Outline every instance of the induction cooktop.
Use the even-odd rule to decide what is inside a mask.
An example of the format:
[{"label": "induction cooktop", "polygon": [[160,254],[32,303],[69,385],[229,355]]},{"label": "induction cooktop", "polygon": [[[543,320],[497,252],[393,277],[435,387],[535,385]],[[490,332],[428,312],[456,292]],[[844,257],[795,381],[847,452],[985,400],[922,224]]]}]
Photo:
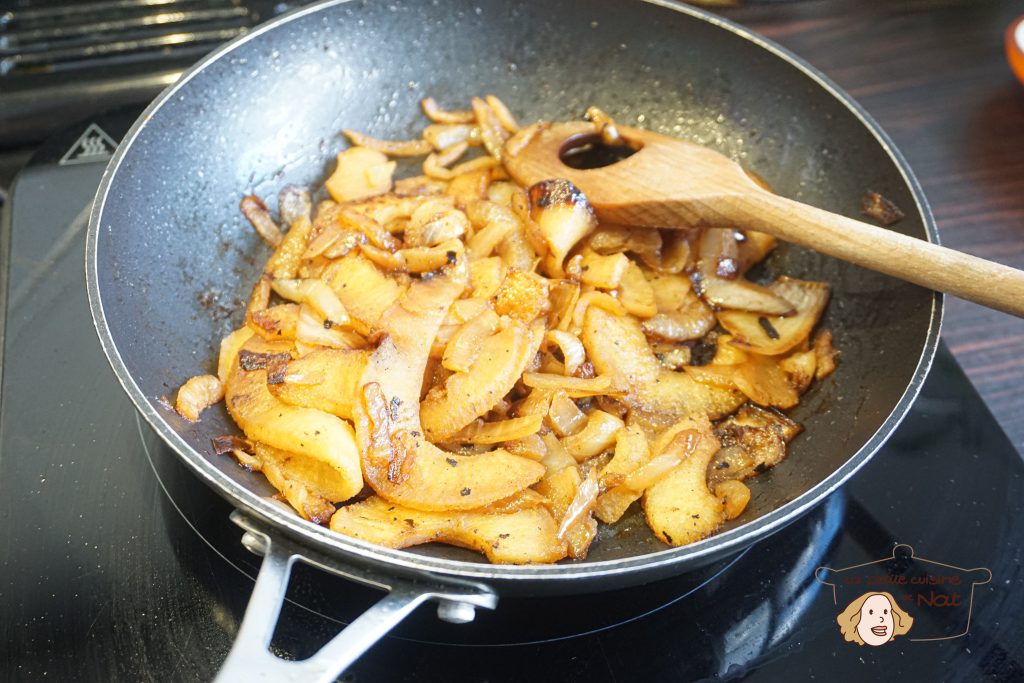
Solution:
[{"label": "induction cooktop", "polygon": [[[483,681],[814,680],[1024,681],[1024,571],[1024,469],[1021,459],[944,346],[914,407],[889,442],[853,480],[804,518],[742,553],[694,573],[639,588],[570,598],[506,599],[468,624],[445,624],[426,605],[343,674],[344,681]],[[0,679],[15,681],[211,680],[228,654],[261,561],[240,543],[242,531],[228,520],[232,507],[197,480],[137,416],[105,360],[88,314],[83,273],[83,244],[90,204],[106,160],[137,112],[124,112],[75,125],[45,144],[18,176],[5,209],[0,245],[6,288],[0,404]],[[271,649],[284,658],[307,658],[381,594],[301,565],[295,572]],[[914,620],[908,631],[877,647],[858,634],[882,592]],[[860,614],[860,623],[842,629],[843,615]],[[894,608],[890,629],[907,622]]]}]

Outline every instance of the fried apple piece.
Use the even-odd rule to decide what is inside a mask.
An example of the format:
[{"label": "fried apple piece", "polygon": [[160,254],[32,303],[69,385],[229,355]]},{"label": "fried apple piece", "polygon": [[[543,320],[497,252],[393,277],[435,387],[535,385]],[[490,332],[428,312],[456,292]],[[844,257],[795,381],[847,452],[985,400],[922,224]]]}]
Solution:
[{"label": "fried apple piece", "polygon": [[327,523],[335,511],[335,505],[331,502],[337,492],[332,491],[330,484],[334,480],[333,473],[327,465],[314,459],[294,454],[258,442],[253,445],[252,459],[249,463],[253,470],[262,472],[271,484],[302,517],[317,524]]},{"label": "fried apple piece", "polygon": [[832,335],[830,331],[822,329],[818,331],[813,340],[811,345],[816,355],[816,362],[815,379],[820,380],[824,379],[834,372],[836,365],[836,360],[839,355],[839,351],[834,348],[832,342]]},{"label": "fried apple piece", "polygon": [[[335,501],[347,500],[359,492],[363,485],[359,454],[353,432],[348,423],[333,415],[314,409],[290,405],[276,398],[267,387],[267,367],[245,370],[240,364],[231,371],[225,390],[225,402],[229,413],[248,438],[323,463],[330,468],[331,478],[326,483]],[[261,348],[254,338],[242,346],[242,352]]]},{"label": "fried apple piece", "polygon": [[557,526],[550,512],[543,506],[528,507],[507,513],[500,513],[477,510],[430,512],[407,507],[374,496],[360,502],[340,508],[331,519],[330,527],[333,531],[390,548],[404,548],[430,542],[441,542],[482,552],[490,562],[500,564],[555,563],[566,556],[566,543],[557,538]]},{"label": "fried apple piece", "polygon": [[249,329],[265,339],[269,341],[281,339],[294,339],[296,335],[296,329],[299,317],[299,304],[289,303],[274,306],[253,312],[247,317],[246,324]]},{"label": "fried apple piece", "polygon": [[548,280],[533,273],[512,270],[504,279],[492,297],[495,312],[499,315],[507,315],[525,322],[529,322],[546,313],[550,310]]},{"label": "fried apple piece", "polygon": [[385,193],[391,189],[393,174],[397,164],[390,160],[381,152],[363,147],[352,147],[338,154],[336,169],[324,184],[331,197],[338,203],[362,199]]},{"label": "fried apple piece", "polygon": [[287,361],[282,382],[270,385],[269,390],[275,397],[291,405],[312,408],[332,414],[344,419],[352,419],[354,405],[360,400],[359,380],[364,372],[370,353],[365,350],[341,349],[317,349],[300,358]]},{"label": "fried apple piece", "polygon": [[[544,475],[544,467],[537,462],[499,450],[465,456],[442,451],[424,438],[419,398],[431,344],[453,301],[463,292],[468,280],[464,260],[431,279],[415,281],[380,321],[380,345],[371,355],[360,383],[362,390],[361,401],[353,413],[366,480],[382,498],[405,506],[427,511],[466,510],[481,507],[510,496],[534,483]],[[473,419],[473,414],[459,429]],[[503,394],[495,397],[492,406]]]},{"label": "fried apple piece", "polygon": [[[643,497],[643,509],[649,525],[657,538],[670,545],[680,546],[695,542],[713,533],[725,520],[725,506],[722,500],[709,490],[706,476],[708,465],[721,445],[710,428],[710,423],[698,428],[700,439],[693,451],[684,457],[680,463],[659,481],[647,489]],[[691,422],[687,425],[677,424],[673,429],[692,429],[697,423]]]},{"label": "fried apple piece", "polygon": [[709,486],[713,488],[719,483],[729,480],[743,480],[762,473],[779,463],[786,455],[786,444],[803,430],[800,425],[777,411],[747,404],[734,415],[719,423],[714,430],[722,446],[709,465],[707,473]]},{"label": "fried apple piece", "polygon": [[777,355],[785,353],[807,340],[827,304],[830,289],[828,283],[799,280],[783,276],[768,288],[791,303],[796,312],[791,316],[768,316],[761,314],[739,311],[725,311],[718,314],[719,323],[734,336],[730,344],[766,355]]},{"label": "fried apple piece", "polygon": [[403,285],[396,279],[385,274],[369,260],[360,254],[350,254],[335,262],[324,272],[324,279],[337,295],[353,322],[353,327],[362,334],[368,333],[371,327],[379,320],[383,313],[397,301],[404,291]]},{"label": "fried apple piece", "polygon": [[671,424],[690,413],[706,413],[713,420],[733,412],[744,400],[742,394],[731,390],[702,384],[681,373],[665,369],[648,346],[639,323],[631,317],[615,316],[595,306],[587,308],[581,339],[598,374],[610,376],[615,387],[625,393],[621,400],[636,411],[640,412],[645,420],[662,425]]},{"label": "fried apple piece", "polygon": [[491,336],[481,345],[480,352],[467,371],[455,373],[448,379],[443,388],[436,388],[429,393],[420,408],[420,417],[427,438],[435,442],[445,440],[488,411],[511,390],[537,352],[544,334],[544,325],[542,321],[528,325],[519,321],[513,321],[504,329]]},{"label": "fried apple piece", "polygon": [[780,358],[751,353],[743,364],[737,366],[733,378],[738,389],[752,401],[760,405],[784,409],[793,408],[799,401],[799,394],[791,382],[789,377],[780,365]]}]

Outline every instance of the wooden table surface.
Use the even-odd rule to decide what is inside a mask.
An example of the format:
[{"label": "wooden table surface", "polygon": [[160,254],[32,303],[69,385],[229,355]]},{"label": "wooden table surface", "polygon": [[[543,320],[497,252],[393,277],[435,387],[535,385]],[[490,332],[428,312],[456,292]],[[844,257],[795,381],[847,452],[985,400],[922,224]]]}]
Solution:
[{"label": "wooden table surface", "polygon": [[[945,245],[1024,270],[1024,89],[1007,66],[1003,44],[1004,31],[1014,18],[1024,13],[1024,2],[977,0],[820,0],[752,5],[717,10],[720,14],[751,28],[782,44],[828,75],[866,108],[893,138],[923,185]],[[948,296],[942,336],[1018,449],[1024,452],[1024,321]]]}]

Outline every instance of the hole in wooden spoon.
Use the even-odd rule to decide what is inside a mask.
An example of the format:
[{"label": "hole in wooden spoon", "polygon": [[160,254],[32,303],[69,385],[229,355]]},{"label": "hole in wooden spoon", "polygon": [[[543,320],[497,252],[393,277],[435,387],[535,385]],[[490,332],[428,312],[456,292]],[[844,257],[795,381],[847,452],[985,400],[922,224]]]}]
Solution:
[{"label": "hole in wooden spoon", "polygon": [[629,144],[615,145],[609,145],[603,142],[599,134],[588,134],[571,138],[564,143],[559,153],[559,158],[565,165],[575,169],[591,169],[612,165],[630,156],[640,149]]}]

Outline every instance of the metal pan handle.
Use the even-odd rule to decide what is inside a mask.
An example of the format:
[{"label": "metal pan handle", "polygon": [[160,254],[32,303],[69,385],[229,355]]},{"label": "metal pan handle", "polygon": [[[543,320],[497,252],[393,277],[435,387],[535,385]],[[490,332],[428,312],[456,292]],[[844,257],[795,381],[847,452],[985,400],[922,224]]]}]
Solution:
[{"label": "metal pan handle", "polygon": [[[443,580],[427,575],[417,580],[398,578],[372,568],[354,566],[299,546],[288,538],[274,532],[237,509],[231,516],[232,521],[244,529],[242,543],[248,549],[264,558],[242,622],[231,650],[214,683],[296,680],[306,683],[328,683],[335,680],[346,668],[422,603],[431,600],[438,601],[438,618],[454,623],[466,623],[473,620],[477,606],[493,610],[497,603],[497,595],[487,586],[467,581]],[[286,661],[275,656],[269,648],[287,589],[292,566],[298,560],[343,577],[387,592],[383,598],[346,627],[310,658],[300,661]]]}]

